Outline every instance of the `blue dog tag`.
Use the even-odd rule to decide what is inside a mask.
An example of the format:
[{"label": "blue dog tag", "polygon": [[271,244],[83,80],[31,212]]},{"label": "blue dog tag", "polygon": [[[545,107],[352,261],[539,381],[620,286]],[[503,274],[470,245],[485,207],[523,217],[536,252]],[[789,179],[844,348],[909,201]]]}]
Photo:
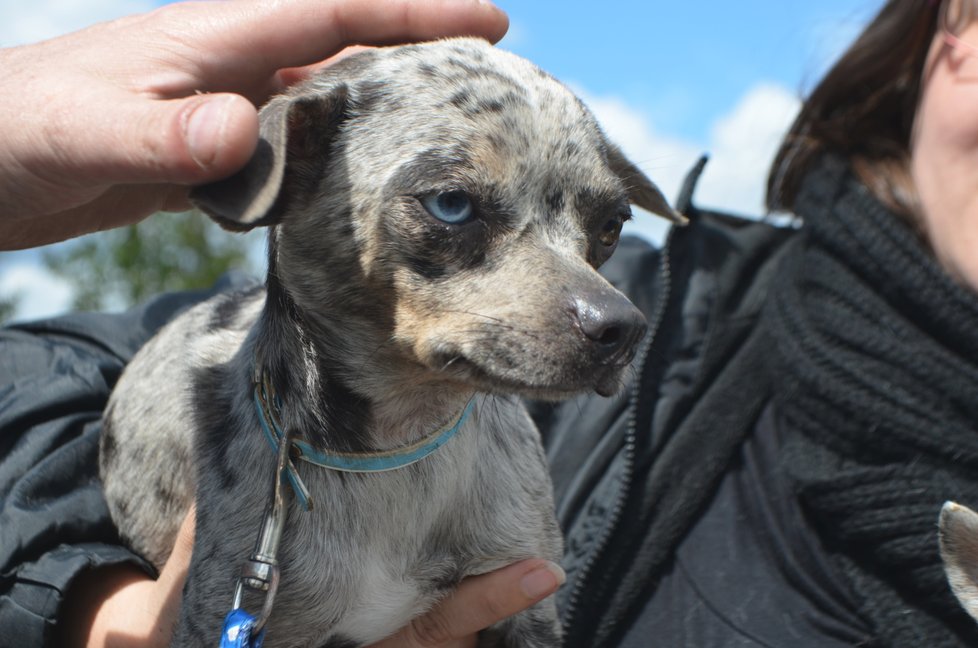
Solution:
[{"label": "blue dog tag", "polygon": [[252,633],[256,619],[241,608],[230,611],[225,619],[219,648],[261,648],[263,642],[264,630],[256,636],[252,638]]}]

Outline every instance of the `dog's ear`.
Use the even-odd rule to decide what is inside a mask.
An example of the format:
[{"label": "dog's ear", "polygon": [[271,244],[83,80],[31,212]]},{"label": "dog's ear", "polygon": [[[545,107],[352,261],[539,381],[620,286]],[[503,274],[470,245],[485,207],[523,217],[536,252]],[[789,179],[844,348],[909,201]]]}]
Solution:
[{"label": "dog's ear", "polygon": [[[289,196],[317,179],[310,177],[300,177],[297,168],[308,174],[311,169],[322,170],[322,163],[309,166],[308,162],[325,161],[330,143],[346,113],[348,93],[346,85],[340,84],[326,92],[292,97],[283,96],[272,99],[259,113],[260,129],[259,140],[254,154],[245,167],[226,179],[194,188],[190,193],[190,201],[226,229],[241,231],[276,223],[287,207]],[[290,188],[283,193],[284,185]]]},{"label": "dog's ear", "polygon": [[939,520],[940,551],[950,587],[966,611],[974,618],[978,620],[978,514],[967,507],[953,502],[948,502],[943,505]]},{"label": "dog's ear", "polygon": [[607,146],[608,162],[613,172],[625,183],[631,203],[648,211],[661,216],[679,225],[684,225],[688,223],[688,219],[670,206],[660,190],[650,179],[629,160],[625,156],[618,146],[609,142]]}]

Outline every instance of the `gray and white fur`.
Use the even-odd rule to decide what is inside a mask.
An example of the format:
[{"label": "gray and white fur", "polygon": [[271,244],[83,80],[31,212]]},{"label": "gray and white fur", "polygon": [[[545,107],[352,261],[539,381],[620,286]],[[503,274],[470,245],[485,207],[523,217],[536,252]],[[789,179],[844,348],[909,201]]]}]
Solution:
[{"label": "gray and white fur", "polygon": [[[452,420],[475,393],[475,410],[459,433],[437,453],[410,467],[378,474],[338,473],[297,462],[316,505],[309,513],[290,501],[280,553],[281,582],[264,645],[345,648],[370,644],[396,631],[448,594],[462,579],[532,555],[560,560],[561,545],[543,451],[519,397],[558,399],[589,390],[612,394],[646,328],[641,313],[595,271],[612,252],[631,203],[680,221],[653,184],[608,143],[589,111],[569,90],[528,62],[471,38],[372,50],[345,59],[268,103],[261,113],[261,142],[248,167],[228,180],[197,189],[191,199],[208,214],[232,230],[269,225],[269,269],[265,288],[215,297],[174,320],[141,350],[123,373],[105,414],[100,466],[111,511],[123,538],[158,567],[166,561],[181,519],[196,500],[195,546],[174,646],[215,647],[241,566],[252,551],[273,478],[276,455],[261,432],[252,398],[255,367],[266,369],[281,399],[281,419],[292,434],[320,448],[352,452],[393,448],[413,442]],[[482,633],[479,645],[526,648],[559,646],[560,630],[552,598]],[[460,222],[448,222],[443,205],[466,214]]]}]

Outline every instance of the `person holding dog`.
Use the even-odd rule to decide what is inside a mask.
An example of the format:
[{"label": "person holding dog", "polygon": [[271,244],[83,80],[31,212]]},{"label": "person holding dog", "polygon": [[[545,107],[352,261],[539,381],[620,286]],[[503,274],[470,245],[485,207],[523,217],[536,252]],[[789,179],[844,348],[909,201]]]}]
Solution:
[{"label": "person holding dog", "polygon": [[[694,207],[695,173],[676,205],[692,223],[674,231],[660,251],[636,241],[624,242],[604,272],[644,310],[653,329],[630,386],[618,399],[587,397],[559,406],[537,405],[534,411],[548,445],[561,523],[567,536],[567,584],[557,592],[570,647],[693,646],[964,646],[978,643],[978,627],[953,600],[941,567],[935,526],[944,500],[978,505],[978,402],[972,391],[978,377],[978,257],[973,252],[978,235],[978,4],[973,0],[887,0],[874,20],[808,96],[771,169],[768,206],[798,215],[802,227],[783,229]],[[190,97],[194,90],[239,91],[256,103],[293,74],[276,68],[312,63],[349,42],[435,36],[455,29],[500,36],[506,19],[482,5],[431,2],[375,5],[349,0],[330,15],[343,27],[322,37],[329,45],[290,59],[269,35],[276,31],[262,22],[263,69],[253,76],[247,47],[218,57],[225,31],[247,23],[216,19],[208,28],[211,59],[195,57],[195,72],[237,71],[240,87],[210,86],[157,60],[148,80],[123,63],[109,78],[136,103],[173,102],[173,128],[160,135],[151,118],[133,120],[132,152],[106,152],[100,132],[66,127],[114,108],[99,92],[83,93],[71,110],[39,111],[32,130],[9,118],[0,121],[7,150],[0,152],[0,239],[9,247],[30,245],[135,220],[158,208],[184,205],[186,185],[221,177],[246,160],[253,145],[253,106],[239,97]],[[548,568],[530,560],[465,585],[412,636],[410,631],[385,645],[475,645],[469,633],[552,592],[559,581]],[[111,582],[82,599],[68,586],[64,606],[53,611],[34,599],[45,626],[78,627],[72,645],[107,645],[108,628],[85,635],[100,610],[146,610],[140,623],[172,614],[192,540],[186,532],[159,581],[126,572],[144,592],[141,603],[111,601],[125,594]],[[118,60],[104,43],[185,31],[181,7],[76,36],[71,51],[78,64]],[[65,79],[66,49],[33,50],[41,68],[18,93],[49,97]],[[217,125],[192,144],[192,116],[210,100],[219,101]],[[0,636],[6,636],[18,594],[3,583],[0,593]],[[369,7],[396,5],[405,20],[393,25]],[[17,584],[28,557],[15,556],[2,572]],[[17,452],[7,451],[0,474],[17,481]],[[167,645],[164,622],[158,634],[127,645]],[[0,101],[0,114],[22,100],[9,90]],[[92,478],[94,466],[75,466],[78,481]],[[521,580],[536,573],[538,588],[520,589]],[[113,222],[91,220],[111,204]],[[24,60],[25,52],[7,52],[3,62]],[[62,529],[68,547],[81,541]],[[210,5],[193,11],[235,11]],[[67,622],[77,611],[90,621]],[[231,137],[228,124],[244,125]],[[196,149],[210,140],[223,146]]]}]

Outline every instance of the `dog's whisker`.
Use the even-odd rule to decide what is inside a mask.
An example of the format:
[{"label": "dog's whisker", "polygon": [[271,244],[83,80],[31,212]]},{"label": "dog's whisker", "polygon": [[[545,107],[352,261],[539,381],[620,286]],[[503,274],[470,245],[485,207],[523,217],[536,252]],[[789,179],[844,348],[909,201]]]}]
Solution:
[{"label": "dog's whisker", "polygon": [[493,320],[502,323],[506,321],[501,318],[492,316],[482,313],[476,311],[453,309],[446,309],[445,312],[450,313],[470,315],[490,320]]}]

